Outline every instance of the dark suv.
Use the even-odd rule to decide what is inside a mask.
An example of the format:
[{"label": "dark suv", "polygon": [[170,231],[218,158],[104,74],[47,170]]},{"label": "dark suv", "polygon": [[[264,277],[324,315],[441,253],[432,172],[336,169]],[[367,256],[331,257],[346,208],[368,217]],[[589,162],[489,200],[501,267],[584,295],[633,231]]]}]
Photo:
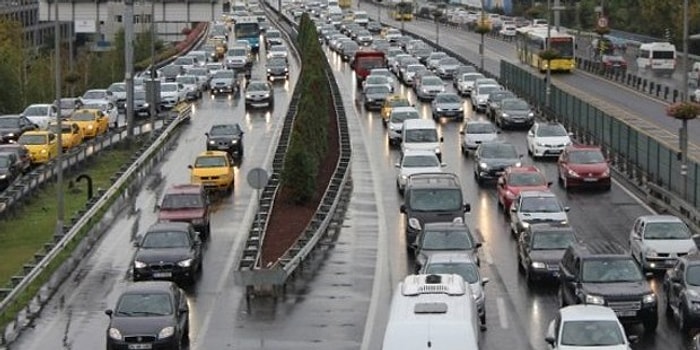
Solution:
[{"label": "dark suv", "polygon": [[537,280],[555,280],[559,278],[559,264],[566,249],[577,241],[575,233],[572,227],[567,225],[556,223],[542,223],[529,225],[525,228],[518,239],[518,266],[520,271],[524,273],[528,283]]},{"label": "dark suv", "polygon": [[666,306],[665,310],[668,315],[675,316],[682,331],[686,332],[693,328],[697,328],[700,324],[700,254],[696,253],[678,258],[674,267],[667,271],[663,283],[663,287],[666,297]]},{"label": "dark suv", "polygon": [[158,221],[190,222],[196,231],[201,233],[201,240],[208,240],[210,232],[210,216],[209,201],[203,186],[196,184],[183,184],[170,187],[166,192],[161,203],[158,207]]},{"label": "dark suv", "polygon": [[573,304],[594,304],[608,306],[614,310],[621,322],[626,323],[643,323],[646,332],[654,332],[658,323],[658,313],[657,298],[635,260],[620,247],[609,242],[594,242],[588,245],[576,244],[568,247],[560,263],[560,277],[559,296],[562,306]]}]

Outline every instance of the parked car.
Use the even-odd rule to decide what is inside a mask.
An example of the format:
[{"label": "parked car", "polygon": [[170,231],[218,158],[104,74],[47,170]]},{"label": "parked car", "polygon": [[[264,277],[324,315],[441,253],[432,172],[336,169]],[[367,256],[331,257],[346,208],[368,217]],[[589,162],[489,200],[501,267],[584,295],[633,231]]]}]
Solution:
[{"label": "parked car", "polygon": [[499,204],[506,214],[509,212],[512,203],[522,191],[547,191],[552,182],[548,182],[544,174],[537,167],[530,165],[531,166],[511,167],[507,168],[503,174],[497,181],[497,192]]},{"label": "parked car", "polygon": [[193,227],[195,231],[200,233],[199,236],[203,242],[209,239],[211,230],[210,221],[210,202],[206,192],[203,186],[195,184],[178,184],[170,187],[166,190],[161,202],[158,206],[158,221],[165,222],[183,222],[190,223]]},{"label": "parked car", "polygon": [[517,238],[523,230],[531,224],[537,223],[552,222],[562,224],[568,224],[568,214],[569,208],[562,205],[558,198],[550,190],[544,191],[521,191],[519,195],[514,199],[510,208],[510,226],[513,236]]},{"label": "parked car", "polygon": [[253,108],[264,107],[270,109],[274,108],[274,91],[272,85],[268,82],[264,80],[253,80],[248,83],[245,92],[245,108]]},{"label": "parked car", "polygon": [[474,164],[473,169],[474,177],[479,185],[483,184],[487,180],[493,180],[497,179],[504,174],[506,169],[510,167],[520,167],[522,164],[521,156],[513,144],[506,142],[488,142],[480,144],[474,153]]},{"label": "parked car", "polygon": [[528,132],[526,137],[528,152],[535,160],[541,157],[559,157],[566,147],[572,144],[570,135],[561,123],[553,122],[535,122]]},{"label": "parked car", "polygon": [[230,124],[216,124],[211,127],[208,133],[205,133],[206,139],[206,149],[211,150],[224,151],[229,153],[234,160],[241,161],[244,155],[244,132],[239,123],[232,123]]},{"label": "parked car", "polygon": [[559,265],[566,249],[571,245],[578,241],[574,229],[570,226],[565,224],[551,223],[544,223],[542,224],[532,224],[525,228],[517,240],[518,249],[517,258],[519,271],[525,274],[525,277],[528,283],[541,280],[558,280],[559,276]]},{"label": "parked car", "polygon": [[600,147],[596,146],[576,144],[567,146],[558,159],[558,179],[560,184],[567,190],[573,187],[595,187],[610,191],[611,185],[611,173],[608,159],[604,156]]},{"label": "parked car", "polygon": [[25,110],[19,116],[25,117],[41,129],[45,130],[48,126],[49,122],[56,119],[59,112],[56,106],[52,104],[32,104],[25,108]]},{"label": "parked car", "polygon": [[645,215],[637,218],[634,223],[630,233],[629,240],[630,253],[637,260],[643,271],[664,270],[675,266],[677,258],[696,253],[698,249],[695,243],[693,235],[688,227],[680,218],[670,215]]},{"label": "parked car", "polygon": [[530,128],[534,124],[535,118],[534,112],[527,101],[519,98],[507,98],[502,100],[493,113],[493,118],[496,125],[501,129],[512,128]]},{"label": "parked car", "polygon": [[491,122],[483,120],[468,120],[460,132],[461,136],[462,135],[461,150],[464,155],[467,156],[469,151],[475,151],[480,144],[496,141],[498,138],[500,133]]},{"label": "parked car", "polygon": [[0,142],[4,143],[15,142],[24,132],[38,129],[38,126],[31,121],[26,117],[19,115],[2,115],[0,118]]}]

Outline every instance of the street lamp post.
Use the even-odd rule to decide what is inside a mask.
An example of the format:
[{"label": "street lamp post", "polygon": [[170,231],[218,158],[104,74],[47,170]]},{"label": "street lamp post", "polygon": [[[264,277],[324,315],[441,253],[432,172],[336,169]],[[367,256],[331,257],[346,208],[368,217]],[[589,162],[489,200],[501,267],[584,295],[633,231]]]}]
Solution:
[{"label": "street lamp post", "polygon": [[[485,33],[480,31],[479,59],[480,57],[480,69],[483,73],[484,69],[484,55],[485,37]],[[481,7],[481,11],[480,20],[477,27],[486,25],[485,16],[486,16],[484,6],[484,0],[480,0]]]},{"label": "street lamp post", "polygon": [[436,37],[436,45],[440,46],[439,38],[440,40],[440,36],[439,29],[440,25],[439,21],[441,17],[439,12],[436,12],[434,16],[435,25]]},{"label": "street lamp post", "polygon": [[[682,101],[686,103],[689,99],[688,75],[689,67],[688,59],[689,51],[688,47],[689,35],[689,14],[688,16],[689,8],[688,0],[683,0],[683,56],[682,60],[683,74],[683,89]],[[683,119],[679,135],[681,158],[680,172],[682,184],[682,194],[684,200],[687,194],[687,167],[688,161],[688,119]]]},{"label": "street lamp post", "polygon": [[[550,108],[551,83],[551,59],[547,59],[547,65],[545,83],[546,86],[545,91],[545,104],[546,108]],[[547,37],[545,45],[545,50],[550,52],[551,47],[550,43],[551,39],[551,17],[552,11],[551,0],[548,0],[547,11],[548,15],[547,20]]]},{"label": "street lamp post", "polygon": [[54,28],[55,32],[54,42],[55,56],[55,104],[57,113],[56,117],[57,129],[56,135],[58,147],[56,161],[56,174],[57,200],[56,221],[55,234],[61,236],[64,234],[64,203],[63,180],[63,156],[62,133],[62,124],[60,104],[61,96],[61,66],[60,43],[61,37],[59,15],[59,5],[58,0],[54,0],[55,18]]}]

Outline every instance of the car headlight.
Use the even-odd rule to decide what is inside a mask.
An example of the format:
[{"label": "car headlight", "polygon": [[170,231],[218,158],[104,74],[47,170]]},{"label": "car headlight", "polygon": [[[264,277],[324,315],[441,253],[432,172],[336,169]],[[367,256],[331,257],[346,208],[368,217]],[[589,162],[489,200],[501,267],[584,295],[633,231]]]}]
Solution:
[{"label": "car headlight", "polygon": [[123,338],[122,334],[121,333],[117,328],[111,327],[110,326],[108,333],[110,338],[117,340],[122,340]]},{"label": "car headlight", "polygon": [[534,113],[533,112],[529,112],[528,115],[528,117],[532,117],[530,118],[534,117]]},{"label": "car headlight", "polygon": [[214,140],[210,140],[208,143],[211,145],[215,145],[216,142]]},{"label": "car headlight", "polygon": [[136,260],[134,262],[134,267],[138,269],[144,268],[148,265],[146,263]]},{"label": "car headlight", "polygon": [[13,137],[16,135],[13,133],[9,133],[4,136],[8,137]]},{"label": "car headlight", "polygon": [[423,88],[420,90],[424,93],[428,93],[429,91],[427,89]]},{"label": "car headlight", "polygon": [[269,98],[270,97],[270,93],[265,93],[264,95],[263,93],[263,98]]},{"label": "car headlight", "polygon": [[439,107],[438,107],[435,109],[439,112],[443,111],[443,109]]},{"label": "car headlight", "polygon": [[484,98],[478,97],[477,100],[478,103],[481,104],[485,103],[486,101],[486,99]]},{"label": "car headlight", "polygon": [[544,147],[544,143],[538,142],[536,142],[536,146],[540,147]]},{"label": "car headlight", "polygon": [[412,218],[409,218],[408,223],[409,227],[415,230],[421,230],[421,226],[420,221],[416,218]]},{"label": "car headlight", "polygon": [[655,303],[656,301],[656,296],[654,293],[650,293],[645,295],[644,295],[642,299],[642,302],[645,304]]},{"label": "car headlight", "polygon": [[158,339],[162,339],[167,338],[173,335],[175,330],[173,326],[169,326],[164,328],[158,333]]},{"label": "car headlight", "polygon": [[480,162],[479,165],[479,167],[483,169],[487,169],[488,168],[488,164],[484,162]]},{"label": "car headlight", "polygon": [[532,262],[531,265],[532,268],[537,269],[542,269],[546,268],[546,267],[545,263],[541,262]]},{"label": "car headlight", "polygon": [[404,182],[408,179],[408,176],[406,175],[400,175],[400,180]]},{"label": "car headlight", "polygon": [[521,223],[520,224],[523,229],[525,229],[529,227],[531,225],[526,221],[521,221]]},{"label": "car headlight", "polygon": [[604,305],[605,303],[605,301],[603,297],[601,296],[585,294],[585,303],[587,304]]},{"label": "car headlight", "polygon": [[186,268],[191,266],[193,262],[193,259],[189,258],[178,262],[177,264],[178,266]]},{"label": "car headlight", "polygon": [[658,253],[653,249],[647,249],[645,255],[648,257],[657,257],[658,255]]},{"label": "car headlight", "polygon": [[520,162],[516,162],[514,165],[514,167],[521,167],[522,165],[522,163]]},{"label": "car headlight", "polygon": [[0,180],[3,180],[7,178],[7,174],[0,174]]},{"label": "car headlight", "polygon": [[239,139],[232,139],[231,142],[233,144],[237,144],[239,141]]},{"label": "car headlight", "polygon": [[569,176],[575,177],[579,177],[579,174],[573,170],[571,169],[570,168],[567,172]]},{"label": "car headlight", "polygon": [[286,66],[284,69],[285,72],[288,72],[288,68]]},{"label": "car headlight", "polygon": [[88,125],[87,129],[88,128],[90,130],[94,129],[93,128],[93,125]]},{"label": "car headlight", "polygon": [[272,69],[268,68],[267,69],[268,74],[270,72],[272,72]]},{"label": "car headlight", "polygon": [[603,178],[604,177],[610,176],[610,170],[609,168],[605,170],[602,174]]},{"label": "car headlight", "polygon": [[145,108],[149,108],[150,107],[149,103],[144,103],[143,106]]},{"label": "car headlight", "polygon": [[47,150],[45,149],[41,149],[40,153],[43,154],[47,153]]},{"label": "car headlight", "polygon": [[506,113],[502,113],[501,116],[504,118],[506,118],[510,116]]},{"label": "car headlight", "polygon": [[438,147],[437,146],[434,150],[434,152],[436,155],[440,155],[441,153],[441,149]]}]

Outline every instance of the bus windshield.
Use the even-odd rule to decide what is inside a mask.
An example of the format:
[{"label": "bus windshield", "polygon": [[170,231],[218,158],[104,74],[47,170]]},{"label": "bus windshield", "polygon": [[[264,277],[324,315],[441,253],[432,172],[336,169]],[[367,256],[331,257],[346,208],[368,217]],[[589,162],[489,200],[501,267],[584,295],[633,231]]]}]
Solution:
[{"label": "bus windshield", "polygon": [[235,24],[235,30],[234,28],[236,38],[242,38],[259,36],[260,32],[259,23],[255,22],[249,23],[239,23]]},{"label": "bus windshield", "polygon": [[574,56],[574,51],[573,38],[550,38],[550,48],[558,52],[559,56],[562,58],[570,58]]}]

